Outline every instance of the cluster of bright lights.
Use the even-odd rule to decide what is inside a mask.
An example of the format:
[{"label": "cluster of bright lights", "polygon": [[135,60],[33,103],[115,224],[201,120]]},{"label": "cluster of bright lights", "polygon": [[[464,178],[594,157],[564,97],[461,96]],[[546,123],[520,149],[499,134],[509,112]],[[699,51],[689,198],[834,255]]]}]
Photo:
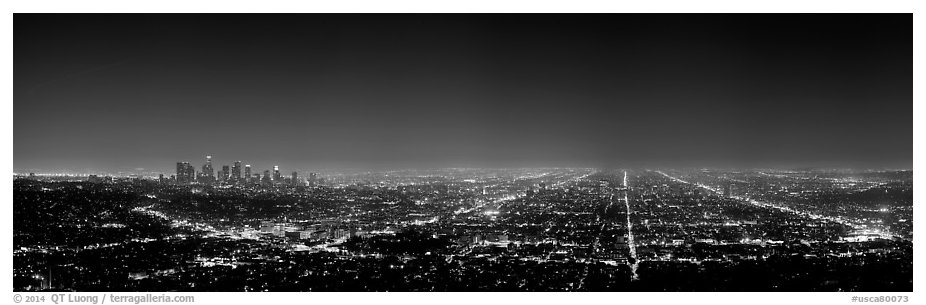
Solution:
[{"label": "cluster of bright lights", "polygon": [[[784,205],[761,201],[744,196],[729,196],[729,197],[758,207],[776,209],[780,211],[794,214],[816,220],[823,220],[840,224],[852,227],[854,231],[852,235],[876,235],[882,238],[891,238],[896,236],[885,230],[877,228],[873,228],[867,225],[858,223],[839,216],[830,216],[822,215],[806,211],[801,211]],[[710,186],[699,183],[692,183],[669,175],[661,171],[656,172],[674,181],[686,184],[693,185],[706,189],[719,194],[723,192],[719,189]]]}]

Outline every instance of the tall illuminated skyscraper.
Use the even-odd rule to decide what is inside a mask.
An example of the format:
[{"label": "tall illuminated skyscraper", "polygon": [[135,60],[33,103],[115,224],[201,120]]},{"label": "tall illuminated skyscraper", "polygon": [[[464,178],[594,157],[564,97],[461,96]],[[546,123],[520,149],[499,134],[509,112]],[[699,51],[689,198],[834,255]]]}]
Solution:
[{"label": "tall illuminated skyscraper", "polygon": [[193,166],[188,162],[177,162],[177,168],[176,179],[178,184],[185,184],[192,183],[195,178],[195,170]]},{"label": "tall illuminated skyscraper", "polygon": [[201,182],[206,183],[211,183],[215,181],[215,173],[212,164],[212,156],[208,155],[206,157],[206,162],[202,168],[201,178]]},{"label": "tall illuminated skyscraper", "polygon": [[245,165],[245,178],[246,182],[250,182],[251,178],[252,178],[251,165],[247,164],[249,165]]},{"label": "tall illuminated skyscraper", "polygon": [[282,176],[279,170],[279,166],[277,165],[276,164],[273,168],[273,180],[274,182],[278,182],[282,181]]},{"label": "tall illuminated skyscraper", "polygon": [[176,173],[175,178],[176,176],[176,181],[178,184],[183,182],[183,180],[185,173],[185,167],[184,162],[177,162],[176,167]]},{"label": "tall illuminated skyscraper", "polygon": [[272,184],[272,182],[269,170],[265,170],[263,174],[263,177],[261,182],[264,186],[268,186]]},{"label": "tall illuminated skyscraper", "polygon": [[231,174],[232,180],[236,183],[240,182],[241,178],[241,161],[235,161],[233,166],[231,170]]},{"label": "tall illuminated skyscraper", "polygon": [[224,182],[226,182],[229,180],[230,176],[230,170],[228,165],[223,165],[220,174],[219,179]]}]

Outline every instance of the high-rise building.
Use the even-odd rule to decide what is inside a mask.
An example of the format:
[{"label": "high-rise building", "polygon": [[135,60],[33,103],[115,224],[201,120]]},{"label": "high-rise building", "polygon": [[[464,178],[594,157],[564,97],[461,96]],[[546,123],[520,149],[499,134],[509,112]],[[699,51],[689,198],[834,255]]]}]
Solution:
[{"label": "high-rise building", "polygon": [[276,182],[281,182],[282,180],[282,176],[279,170],[279,166],[278,165],[274,165],[273,170],[273,181]]},{"label": "high-rise building", "polygon": [[184,162],[177,162],[176,165],[176,173],[177,183],[182,183],[182,180],[184,176],[185,178],[185,167]]},{"label": "high-rise building", "polygon": [[241,179],[241,161],[235,161],[231,171],[231,177],[234,183],[239,183]]},{"label": "high-rise building", "polygon": [[251,165],[247,164],[249,165],[245,165],[245,179],[248,181],[244,181],[250,183],[251,178],[252,180]]},{"label": "high-rise building", "polygon": [[203,165],[201,174],[200,179],[202,183],[211,183],[215,181],[215,173],[212,164],[212,156],[207,155],[206,163]]},{"label": "high-rise building", "polygon": [[195,170],[192,165],[188,162],[178,162],[176,171],[177,171],[176,175],[176,179],[178,184],[187,184],[192,183],[195,179]]},{"label": "high-rise building", "polygon": [[309,186],[311,187],[315,187],[317,183],[317,173],[312,172],[312,173],[309,174]]},{"label": "high-rise building", "polygon": [[293,186],[298,185],[298,175],[296,171],[293,171],[291,177],[291,183]]},{"label": "high-rise building", "polygon": [[262,181],[261,181],[263,185],[268,185],[272,184],[272,182],[269,170],[265,170],[263,176]]},{"label": "high-rise building", "polygon": [[222,168],[221,172],[219,177],[222,182],[226,182],[229,180],[230,174],[229,166],[227,165],[223,165]]},{"label": "high-rise building", "polygon": [[190,184],[191,183],[195,181],[196,174],[194,166],[191,164],[187,164],[186,167],[186,172],[187,180]]}]

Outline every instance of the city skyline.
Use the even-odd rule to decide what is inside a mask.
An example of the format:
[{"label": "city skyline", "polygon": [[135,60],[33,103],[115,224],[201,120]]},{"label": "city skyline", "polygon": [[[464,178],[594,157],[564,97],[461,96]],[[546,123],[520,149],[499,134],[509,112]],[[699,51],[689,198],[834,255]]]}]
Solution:
[{"label": "city skyline", "polygon": [[168,173],[176,160],[199,160],[204,153],[248,161],[258,169],[275,164],[291,168],[577,167],[760,167],[912,168],[912,15],[723,15],[405,15],[65,15],[17,14],[14,19],[15,83],[14,171],[130,172],[140,168]]},{"label": "city skyline", "polygon": [[776,296],[796,292],[833,293],[853,302],[907,302],[914,288],[913,82],[913,14],[18,14],[14,14],[14,91],[11,276],[14,302],[45,302],[41,297],[95,292],[117,304],[133,293],[162,301],[189,302],[197,292],[652,292],[771,292]]},{"label": "city skyline", "polygon": [[[820,171],[912,171],[912,167],[875,167],[821,166],[817,167],[811,166],[773,167],[766,166],[738,167],[696,166],[673,167],[665,166],[615,166],[605,167],[583,166],[524,166],[520,167],[456,166],[384,167],[365,167],[349,166],[340,168],[324,167],[307,167],[297,168],[289,167],[285,172],[294,173],[316,174],[320,172],[349,173],[356,173],[367,172],[371,173],[410,170],[480,169],[495,169],[499,170],[512,169],[590,169],[594,168],[605,169],[645,169],[649,170],[664,169],[702,169],[725,170],[751,170],[764,169],[788,171],[793,170],[801,171],[805,170]],[[13,172],[14,176],[36,175],[41,176],[65,176],[84,177],[88,176],[139,177],[156,178],[158,174],[168,177],[178,173],[176,166],[168,169],[160,168],[146,168],[120,169],[113,171],[87,169],[79,170],[68,169],[64,170],[18,170]],[[253,166],[240,160],[221,162],[223,167],[229,167],[230,175],[236,170],[234,164],[240,163],[239,171],[253,170],[251,176],[259,175],[262,169],[271,171],[275,168],[286,167],[273,163],[263,166]],[[191,165],[196,175],[202,174],[203,170],[195,160],[175,161],[177,166],[182,163]],[[213,176],[217,177],[221,174],[221,170],[213,170]],[[240,172],[241,177],[248,177],[246,173]],[[209,161],[203,161],[200,165],[205,166]],[[212,155],[203,155],[208,158]]]}]

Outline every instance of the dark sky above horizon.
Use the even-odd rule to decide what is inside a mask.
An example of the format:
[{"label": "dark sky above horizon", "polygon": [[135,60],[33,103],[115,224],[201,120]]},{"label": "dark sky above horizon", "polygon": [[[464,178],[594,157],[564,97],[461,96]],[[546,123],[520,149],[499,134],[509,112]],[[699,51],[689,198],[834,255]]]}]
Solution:
[{"label": "dark sky above horizon", "polygon": [[532,14],[450,15],[428,14],[236,15],[166,14],[14,14],[14,168],[18,171],[111,171],[142,168],[172,172],[176,161],[190,161],[198,167],[208,153],[219,166],[239,159],[261,170],[278,163],[284,169],[363,166],[390,167],[477,166],[594,166],[913,167],[912,14],[795,14]]}]

